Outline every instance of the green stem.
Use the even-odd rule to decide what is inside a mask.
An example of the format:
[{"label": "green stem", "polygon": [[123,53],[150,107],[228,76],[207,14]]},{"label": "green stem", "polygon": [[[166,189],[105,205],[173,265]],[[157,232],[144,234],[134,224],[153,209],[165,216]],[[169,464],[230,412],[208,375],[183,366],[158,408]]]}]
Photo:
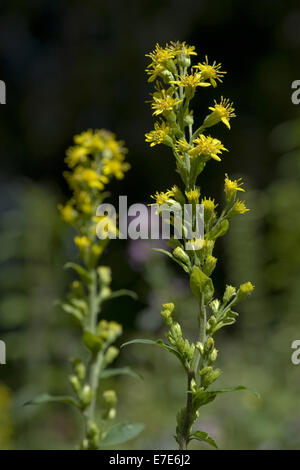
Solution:
[{"label": "green stem", "polygon": [[[103,351],[99,351],[98,353],[91,356],[89,368],[89,373],[88,384],[93,392],[93,396],[91,401],[89,405],[86,409],[84,413],[85,422],[86,426],[86,439],[88,439],[87,432],[88,434],[88,422],[90,421],[95,422],[95,414],[96,408],[97,394],[99,386],[99,378],[103,362]],[[98,315],[100,310],[100,302],[98,294],[97,283],[97,273],[95,269],[90,272],[92,280],[88,290],[88,297],[89,307],[87,323],[90,331],[94,334],[96,334],[97,324]]]},{"label": "green stem", "polygon": [[[187,398],[185,412],[182,427],[180,432],[179,445],[179,450],[186,450],[187,448],[190,431],[194,419],[192,411],[192,398],[191,381],[197,377],[199,367],[201,359],[201,356],[198,350],[196,350],[191,366],[191,370],[188,372],[187,391]],[[200,303],[199,316],[198,314],[199,322],[199,340],[204,346],[206,339],[206,309],[202,296]]]}]

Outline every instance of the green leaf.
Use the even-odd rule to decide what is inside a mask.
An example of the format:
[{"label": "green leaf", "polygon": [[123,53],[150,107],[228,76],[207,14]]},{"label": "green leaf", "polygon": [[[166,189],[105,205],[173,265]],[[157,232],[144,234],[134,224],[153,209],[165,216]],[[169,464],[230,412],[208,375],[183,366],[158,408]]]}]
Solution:
[{"label": "green leaf", "polygon": [[122,348],[128,345],[133,344],[145,344],[156,345],[161,347],[175,355],[180,361],[183,365],[185,368],[183,359],[178,351],[173,347],[166,344],[161,340],[154,341],[149,339],[135,339],[133,340],[132,340],[122,344],[121,347]]},{"label": "green leaf", "polygon": [[189,441],[193,439],[205,442],[209,444],[217,449],[218,447],[214,439],[209,436],[208,433],[207,433],[203,431],[196,431],[189,436]]},{"label": "green leaf", "polygon": [[67,303],[60,303],[62,309],[67,313],[71,315],[77,319],[81,324],[84,318],[82,312],[77,308]]},{"label": "green leaf", "polygon": [[141,376],[134,371],[129,367],[124,367],[122,368],[118,368],[106,369],[101,372],[100,377],[101,378],[107,378],[112,377],[118,375],[128,375],[137,378],[142,378]]},{"label": "green leaf", "polygon": [[214,291],[214,287],[211,279],[205,274],[203,272],[198,266],[194,266],[190,279],[190,287],[193,294],[200,301],[202,294],[204,297],[204,302],[207,303],[210,301],[213,296]]},{"label": "green leaf", "polygon": [[90,284],[92,280],[92,278],[89,272],[84,268],[80,265],[72,262],[69,262],[64,265],[65,270],[66,269],[72,269],[76,271],[82,280],[86,282],[88,284]]},{"label": "green leaf", "polygon": [[226,393],[234,391],[245,390],[249,391],[259,398],[259,394],[257,392],[246,387],[241,385],[239,385],[239,386],[227,388],[219,390],[214,390],[197,392],[193,394],[193,406],[195,410],[195,411],[201,407],[209,403],[215,399],[218,394]]},{"label": "green leaf", "polygon": [[132,423],[128,422],[126,423],[120,423],[110,428],[105,437],[100,443],[100,446],[103,447],[112,446],[126,442],[136,437],[141,433],[144,428],[144,425],[140,423]]},{"label": "green leaf", "polygon": [[94,353],[96,353],[100,351],[102,347],[103,343],[103,341],[98,337],[92,333],[88,330],[84,330],[83,337],[82,336],[83,342],[88,349]]},{"label": "green leaf", "polygon": [[60,403],[69,404],[78,408],[80,408],[80,405],[73,397],[69,396],[52,396],[48,394],[42,394],[31,400],[25,403],[24,402],[24,406],[31,405],[37,405],[45,403]]},{"label": "green leaf", "polygon": [[134,299],[135,300],[139,299],[138,298],[137,294],[133,291],[126,289],[120,289],[122,290],[115,291],[105,298],[105,301],[108,300],[116,298],[122,296],[128,296]]}]

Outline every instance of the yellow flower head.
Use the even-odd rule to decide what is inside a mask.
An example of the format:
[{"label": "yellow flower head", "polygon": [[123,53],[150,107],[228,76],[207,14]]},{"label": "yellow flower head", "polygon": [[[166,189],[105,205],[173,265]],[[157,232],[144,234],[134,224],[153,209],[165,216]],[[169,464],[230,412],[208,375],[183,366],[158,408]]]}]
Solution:
[{"label": "yellow flower head", "polygon": [[188,151],[188,152],[192,157],[200,155],[207,156],[221,162],[221,158],[217,155],[222,153],[222,151],[228,151],[223,145],[220,140],[202,134],[194,140],[195,147]]},{"label": "yellow flower head", "polygon": [[216,203],[215,205],[215,200],[210,198],[211,197],[207,198],[205,197],[201,200],[201,204],[204,206],[204,210],[208,212],[212,212],[216,209],[217,205]]},{"label": "yellow flower head", "polygon": [[235,113],[234,112],[233,103],[229,103],[229,99],[224,99],[222,96],[219,105],[214,99],[214,106],[209,108],[212,112],[212,114],[208,116],[204,122],[204,126],[205,124],[207,128],[208,127],[217,123],[221,121],[230,129],[230,124],[229,122],[231,118],[236,117]]},{"label": "yellow flower head", "polygon": [[235,196],[236,192],[239,191],[243,192],[245,191],[241,186],[243,185],[242,178],[240,178],[236,180],[231,180],[229,179],[227,173],[225,176],[225,190],[226,198],[230,198],[233,196]]},{"label": "yellow flower head", "polygon": [[59,203],[58,208],[61,214],[63,220],[68,223],[73,223],[76,219],[77,215],[77,211],[74,208],[71,202],[69,202],[64,206],[60,204]]},{"label": "yellow flower head", "polygon": [[90,188],[96,188],[100,190],[104,189],[104,184],[108,183],[108,178],[102,175],[101,175],[94,170],[90,168],[86,168],[79,166],[75,169],[75,170],[74,174],[69,176],[71,185],[74,181],[74,183],[83,183],[87,184]]},{"label": "yellow flower head", "polygon": [[172,96],[173,92],[169,92],[169,93],[164,89],[161,90],[153,94],[153,101],[151,105],[152,109],[154,110],[153,115],[158,115],[163,113],[167,111],[172,111],[173,107],[183,101]]},{"label": "yellow flower head", "polygon": [[220,70],[221,66],[221,64],[217,64],[215,60],[212,65],[209,65],[207,56],[205,56],[205,62],[201,63],[197,63],[199,64],[193,67],[200,70],[201,72],[201,76],[203,80],[209,80],[213,87],[214,87],[218,86],[217,85],[216,79],[217,80],[222,83],[222,78],[226,72]]},{"label": "yellow flower head", "polygon": [[210,86],[210,83],[205,82],[202,77],[203,76],[199,73],[193,73],[188,75],[182,76],[179,77],[179,80],[171,81],[170,80],[170,84],[174,84],[181,87],[187,88],[191,90],[192,90],[199,86],[203,87],[207,87]]},{"label": "yellow flower head", "polygon": [[174,194],[172,190],[168,190],[165,192],[160,192],[159,194],[158,190],[153,197],[152,195],[151,198],[155,200],[158,205],[161,205],[167,202]]},{"label": "yellow flower head", "polygon": [[162,144],[167,136],[168,136],[170,129],[163,120],[161,123],[157,122],[154,123],[154,130],[150,131],[150,132],[145,134],[146,139],[146,142],[149,142],[151,147],[156,145],[158,144]]},{"label": "yellow flower head", "polygon": [[199,197],[199,192],[197,188],[195,189],[191,189],[193,190],[187,191],[185,193],[187,198],[189,202],[193,202],[196,203],[198,201]]},{"label": "yellow flower head", "polygon": [[89,247],[91,244],[91,242],[88,237],[84,236],[76,236],[74,239],[75,244],[80,248],[80,249]]},{"label": "yellow flower head", "polygon": [[93,209],[90,196],[89,195],[86,191],[79,191],[74,194],[77,206],[78,210],[79,208],[83,213],[87,214],[91,214],[93,211]]},{"label": "yellow flower head", "polygon": [[107,159],[104,160],[103,173],[104,175],[109,176],[113,175],[114,176],[118,179],[122,179],[124,177],[124,173],[129,170],[130,166],[129,163],[123,162],[116,159],[106,160]]},{"label": "yellow flower head", "polygon": [[197,54],[195,51],[195,46],[191,46],[187,44],[185,43],[187,42],[179,42],[181,41],[174,42],[172,40],[168,46],[169,50],[174,51],[174,52],[176,56],[182,54],[184,54],[188,56],[194,55],[198,55]]},{"label": "yellow flower head", "polygon": [[237,200],[234,205],[232,209],[229,214],[231,216],[237,215],[241,215],[249,211],[250,209],[246,207],[245,202],[243,201]]},{"label": "yellow flower head", "polygon": [[79,145],[71,147],[66,151],[66,158],[65,160],[69,167],[72,168],[78,164],[79,163],[85,162],[87,160],[87,156],[89,153],[88,149],[86,147]]},{"label": "yellow flower head", "polygon": [[175,148],[178,153],[183,153],[190,149],[191,147],[189,143],[187,142],[185,138],[183,138],[176,141]]}]

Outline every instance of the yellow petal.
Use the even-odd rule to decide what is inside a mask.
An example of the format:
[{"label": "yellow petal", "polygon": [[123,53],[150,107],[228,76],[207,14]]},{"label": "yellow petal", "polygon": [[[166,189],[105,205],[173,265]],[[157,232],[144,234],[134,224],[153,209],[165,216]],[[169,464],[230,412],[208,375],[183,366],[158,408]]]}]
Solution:
[{"label": "yellow petal", "polygon": [[221,119],[224,124],[228,127],[229,130],[230,128],[230,124],[227,118],[226,117],[222,117]]}]

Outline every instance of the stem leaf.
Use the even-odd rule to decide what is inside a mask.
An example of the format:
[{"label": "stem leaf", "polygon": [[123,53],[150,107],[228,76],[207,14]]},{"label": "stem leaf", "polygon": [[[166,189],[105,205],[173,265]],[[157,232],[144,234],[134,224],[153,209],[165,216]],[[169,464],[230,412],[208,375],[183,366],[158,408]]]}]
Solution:
[{"label": "stem leaf", "polygon": [[144,428],[144,425],[140,423],[134,423],[126,422],[117,424],[110,428],[103,440],[101,440],[100,445],[102,447],[112,446],[126,442],[136,437],[141,433]]},{"label": "stem leaf", "polygon": [[205,442],[209,444],[217,449],[218,447],[214,439],[209,436],[207,432],[201,431],[196,431],[189,436],[189,441],[191,441],[193,439],[200,441]]},{"label": "stem leaf", "polygon": [[118,375],[128,375],[137,378],[141,379],[142,378],[139,374],[134,371],[129,367],[124,367],[122,368],[115,368],[103,370],[100,375],[100,378],[103,379],[112,377]]},{"label": "stem leaf", "polygon": [[80,408],[80,405],[73,397],[69,396],[54,396],[47,394],[42,394],[31,400],[25,403],[24,402],[24,406],[31,405],[37,405],[45,403],[60,403],[69,404],[78,408]]}]

